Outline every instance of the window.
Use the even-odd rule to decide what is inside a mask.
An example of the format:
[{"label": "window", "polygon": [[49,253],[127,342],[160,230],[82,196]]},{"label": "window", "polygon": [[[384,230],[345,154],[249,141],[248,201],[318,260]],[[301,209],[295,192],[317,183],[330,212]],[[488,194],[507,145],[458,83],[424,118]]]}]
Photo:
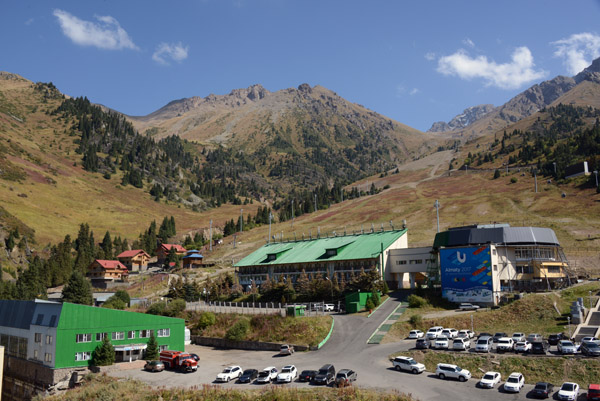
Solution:
[{"label": "window", "polygon": [[38,360],[39,353],[38,350],[34,350],[33,360],[34,358],[34,360]]},{"label": "window", "polygon": [[77,334],[76,337],[76,342],[79,343],[86,342],[90,342],[92,341],[92,337],[91,333],[87,333],[83,334]]},{"label": "window", "polygon": [[107,335],[107,333],[96,333],[96,341],[103,341],[103,340]]},{"label": "window", "polygon": [[159,348],[160,351],[168,350],[168,345],[160,345]]},{"label": "window", "polygon": [[531,266],[526,265],[524,266],[516,266],[516,270],[517,274],[533,274],[533,267]]},{"label": "window", "polygon": [[498,271],[498,266],[497,265],[493,265],[493,269],[494,271]]},{"label": "window", "polygon": [[168,328],[166,329],[161,329],[157,330],[157,336],[160,337],[169,337],[170,335],[170,329]]},{"label": "window", "polygon": [[51,335],[46,335],[46,344],[51,345],[53,342],[53,336]]},{"label": "window", "polygon": [[123,340],[124,338],[124,332],[113,332],[112,335],[112,340]]},{"label": "window", "polygon": [[49,325],[50,327],[54,327],[55,325],[56,320],[57,316],[58,315],[52,315],[50,319]]},{"label": "window", "polygon": [[547,269],[548,273],[560,273],[561,271],[561,267],[559,266],[548,266]]},{"label": "window", "polygon": [[396,262],[398,263],[396,264],[402,265],[406,265],[407,263],[407,261],[405,260],[400,260]]},{"label": "window", "polygon": [[42,341],[42,333],[35,333],[35,337],[34,342],[37,343],[41,343]]},{"label": "window", "polygon": [[151,334],[151,330],[140,330],[139,338],[149,338]]},{"label": "window", "polygon": [[128,331],[128,339],[135,339],[135,331]]},{"label": "window", "polygon": [[91,352],[77,352],[75,355],[75,360],[78,361],[83,361],[90,360],[91,358]]},{"label": "window", "polygon": [[44,361],[47,362],[52,362],[52,354],[49,353],[45,353],[45,356]]},{"label": "window", "polygon": [[38,325],[41,325],[43,321],[44,315],[42,314],[38,314],[36,319],[36,323],[34,324]]}]

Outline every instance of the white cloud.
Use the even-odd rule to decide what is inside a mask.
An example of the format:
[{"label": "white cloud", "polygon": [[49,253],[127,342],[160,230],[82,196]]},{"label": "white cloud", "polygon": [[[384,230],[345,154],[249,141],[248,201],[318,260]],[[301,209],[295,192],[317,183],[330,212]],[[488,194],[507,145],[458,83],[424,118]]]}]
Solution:
[{"label": "white cloud", "polygon": [[185,46],[180,42],[176,44],[163,43],[158,44],[157,48],[152,57],[152,59],[160,64],[169,65],[169,59],[178,62],[185,60],[188,56],[189,47]]},{"label": "white cloud", "polygon": [[408,93],[412,96],[417,94],[421,91],[417,88],[414,88]]},{"label": "white cloud", "polygon": [[111,50],[130,49],[138,50],[138,48],[133,42],[127,33],[120,25],[116,19],[110,16],[95,16],[98,22],[86,21],[80,19],[65,11],[56,8],[52,14],[57,18],[62,30],[65,35],[75,43],[82,46],[94,46],[103,49]]},{"label": "white cloud", "polygon": [[429,52],[425,54],[425,59],[429,61],[431,61],[435,60],[436,56],[434,52]]},{"label": "white cloud", "polygon": [[590,65],[592,61],[600,56],[600,36],[590,33],[572,34],[569,38],[559,40],[551,43],[557,48],[554,54],[557,57],[562,57],[569,73],[575,75]]},{"label": "white cloud", "polygon": [[535,66],[531,52],[527,47],[519,47],[512,53],[510,63],[498,64],[494,61],[488,60],[486,56],[470,57],[466,51],[462,49],[451,55],[442,57],[438,60],[438,64],[437,71],[445,75],[454,75],[467,80],[478,78],[484,79],[486,86],[494,86],[503,89],[516,89],[520,87],[524,84],[544,77],[547,73],[542,70],[534,70]]},{"label": "white cloud", "polygon": [[467,38],[463,40],[463,44],[471,48],[474,48],[475,46],[474,42],[471,39]]},{"label": "white cloud", "polygon": [[34,18],[29,18],[26,22],[25,20],[25,25],[27,26],[31,26],[29,25],[33,24],[34,20]]}]

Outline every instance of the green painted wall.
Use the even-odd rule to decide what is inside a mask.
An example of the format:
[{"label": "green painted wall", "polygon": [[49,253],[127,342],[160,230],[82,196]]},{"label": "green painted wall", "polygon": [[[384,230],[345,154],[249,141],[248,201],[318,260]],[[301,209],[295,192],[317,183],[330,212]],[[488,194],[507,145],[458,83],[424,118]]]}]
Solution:
[{"label": "green painted wall", "polygon": [[[172,318],[139,313],[87,306],[68,303],[63,303],[56,335],[56,345],[55,368],[60,368],[82,366],[88,366],[90,361],[75,361],[76,352],[94,351],[101,341],[96,341],[96,333],[108,333],[110,339],[111,332],[124,332],[124,340],[111,341],[112,345],[142,344],[147,343],[150,338],[139,338],[139,330],[154,330],[158,345],[167,345],[170,350],[184,350],[185,323],[183,319]],[[92,333],[92,342],[76,343],[76,334],[85,334]],[[155,332],[159,329],[166,329],[170,329],[170,337],[157,337]],[[127,339],[127,331],[136,330],[136,335],[134,339]]]},{"label": "green painted wall", "polygon": [[347,311],[351,309],[348,305],[352,302],[358,302],[360,307],[360,309],[364,309],[366,304],[367,299],[372,295],[371,292],[356,292],[346,295],[345,299],[346,309]]}]

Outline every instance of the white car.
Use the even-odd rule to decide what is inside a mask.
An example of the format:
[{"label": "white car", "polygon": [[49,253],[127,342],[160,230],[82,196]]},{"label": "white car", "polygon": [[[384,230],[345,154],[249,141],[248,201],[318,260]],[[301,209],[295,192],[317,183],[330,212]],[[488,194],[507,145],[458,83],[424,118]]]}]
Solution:
[{"label": "white car", "polygon": [[443,329],[443,327],[439,326],[436,326],[432,327],[427,331],[426,336],[427,339],[436,339],[441,333]]},{"label": "white car", "polygon": [[524,378],[522,374],[517,372],[512,372],[509,376],[504,384],[504,390],[508,392],[520,392],[521,389],[524,385]]},{"label": "white car", "polygon": [[468,338],[474,338],[475,334],[473,331],[464,329],[459,331],[457,337]]},{"label": "white car", "polygon": [[436,374],[440,379],[451,378],[455,378],[462,382],[463,382],[471,378],[471,374],[468,370],[460,368],[456,365],[443,363],[438,363],[436,370]]},{"label": "white car", "polygon": [[600,340],[600,339],[599,339],[595,337],[584,337],[583,339],[582,337],[581,343],[588,342],[599,342]]},{"label": "white car", "polygon": [[457,350],[466,350],[470,348],[470,339],[457,337],[458,338],[453,339],[452,349]]},{"label": "white car", "polygon": [[240,366],[230,366],[225,368],[222,372],[218,374],[216,378],[216,382],[228,382],[233,379],[239,378],[242,374],[243,370]]},{"label": "white car", "polygon": [[333,312],[335,308],[335,305],[333,304],[324,304],[324,311],[329,312]]},{"label": "white car", "polygon": [[485,388],[492,388],[501,381],[501,373],[497,372],[490,371],[485,373],[478,383],[480,387]]},{"label": "white car", "polygon": [[281,372],[277,375],[277,379],[276,379],[278,383],[291,383],[297,377],[298,371],[297,373],[297,368],[293,365],[287,365],[282,368]]},{"label": "white car", "polygon": [[256,380],[257,383],[269,383],[275,380],[276,380],[278,372],[276,368],[271,366],[264,369],[260,372]]},{"label": "white car", "polygon": [[442,336],[446,336],[447,338],[451,339],[457,336],[459,331],[453,328],[446,328],[442,330],[441,334]]},{"label": "white car", "polygon": [[570,401],[578,399],[579,388],[579,384],[570,382],[564,382],[561,387],[557,394],[557,398],[560,400],[566,400]]},{"label": "white car", "polygon": [[501,352],[512,351],[514,346],[513,339],[508,337],[502,337],[500,338],[499,338],[497,343],[496,346],[496,350],[497,352]]},{"label": "white car", "polygon": [[520,341],[515,344],[514,349],[516,353],[520,352],[527,353],[531,351],[532,345],[531,343],[525,340],[526,341]]},{"label": "white car", "polygon": [[562,354],[573,354],[577,353],[577,348],[576,346],[572,341],[568,340],[561,340],[557,345],[557,347],[558,351]]},{"label": "white car", "polygon": [[402,371],[400,370],[409,371],[415,374],[422,373],[425,369],[425,365],[421,363],[416,362],[412,357],[398,356],[392,360],[393,366],[397,371]]},{"label": "white car", "polygon": [[449,339],[445,336],[439,335],[435,341],[434,346],[435,349],[448,349],[449,347]]},{"label": "white car", "polygon": [[522,341],[526,341],[526,337],[525,333],[519,332],[512,334],[512,338],[514,343],[520,342]]},{"label": "white car", "polygon": [[459,305],[459,309],[464,311],[465,310],[478,310],[480,307],[477,305],[469,303],[462,303]]},{"label": "white car", "polygon": [[410,330],[408,338],[411,339],[417,339],[422,338],[424,337],[425,333],[419,330]]}]

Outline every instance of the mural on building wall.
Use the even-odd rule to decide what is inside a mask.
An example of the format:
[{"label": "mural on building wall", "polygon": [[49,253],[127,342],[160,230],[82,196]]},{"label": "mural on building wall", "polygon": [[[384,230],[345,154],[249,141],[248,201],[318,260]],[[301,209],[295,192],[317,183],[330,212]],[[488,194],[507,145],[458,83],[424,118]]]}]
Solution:
[{"label": "mural on building wall", "polygon": [[471,247],[447,249],[441,249],[440,254],[441,283],[442,287],[442,296],[453,302],[483,302],[488,303],[493,302],[493,285],[491,263],[491,254],[489,245],[482,247]]}]

